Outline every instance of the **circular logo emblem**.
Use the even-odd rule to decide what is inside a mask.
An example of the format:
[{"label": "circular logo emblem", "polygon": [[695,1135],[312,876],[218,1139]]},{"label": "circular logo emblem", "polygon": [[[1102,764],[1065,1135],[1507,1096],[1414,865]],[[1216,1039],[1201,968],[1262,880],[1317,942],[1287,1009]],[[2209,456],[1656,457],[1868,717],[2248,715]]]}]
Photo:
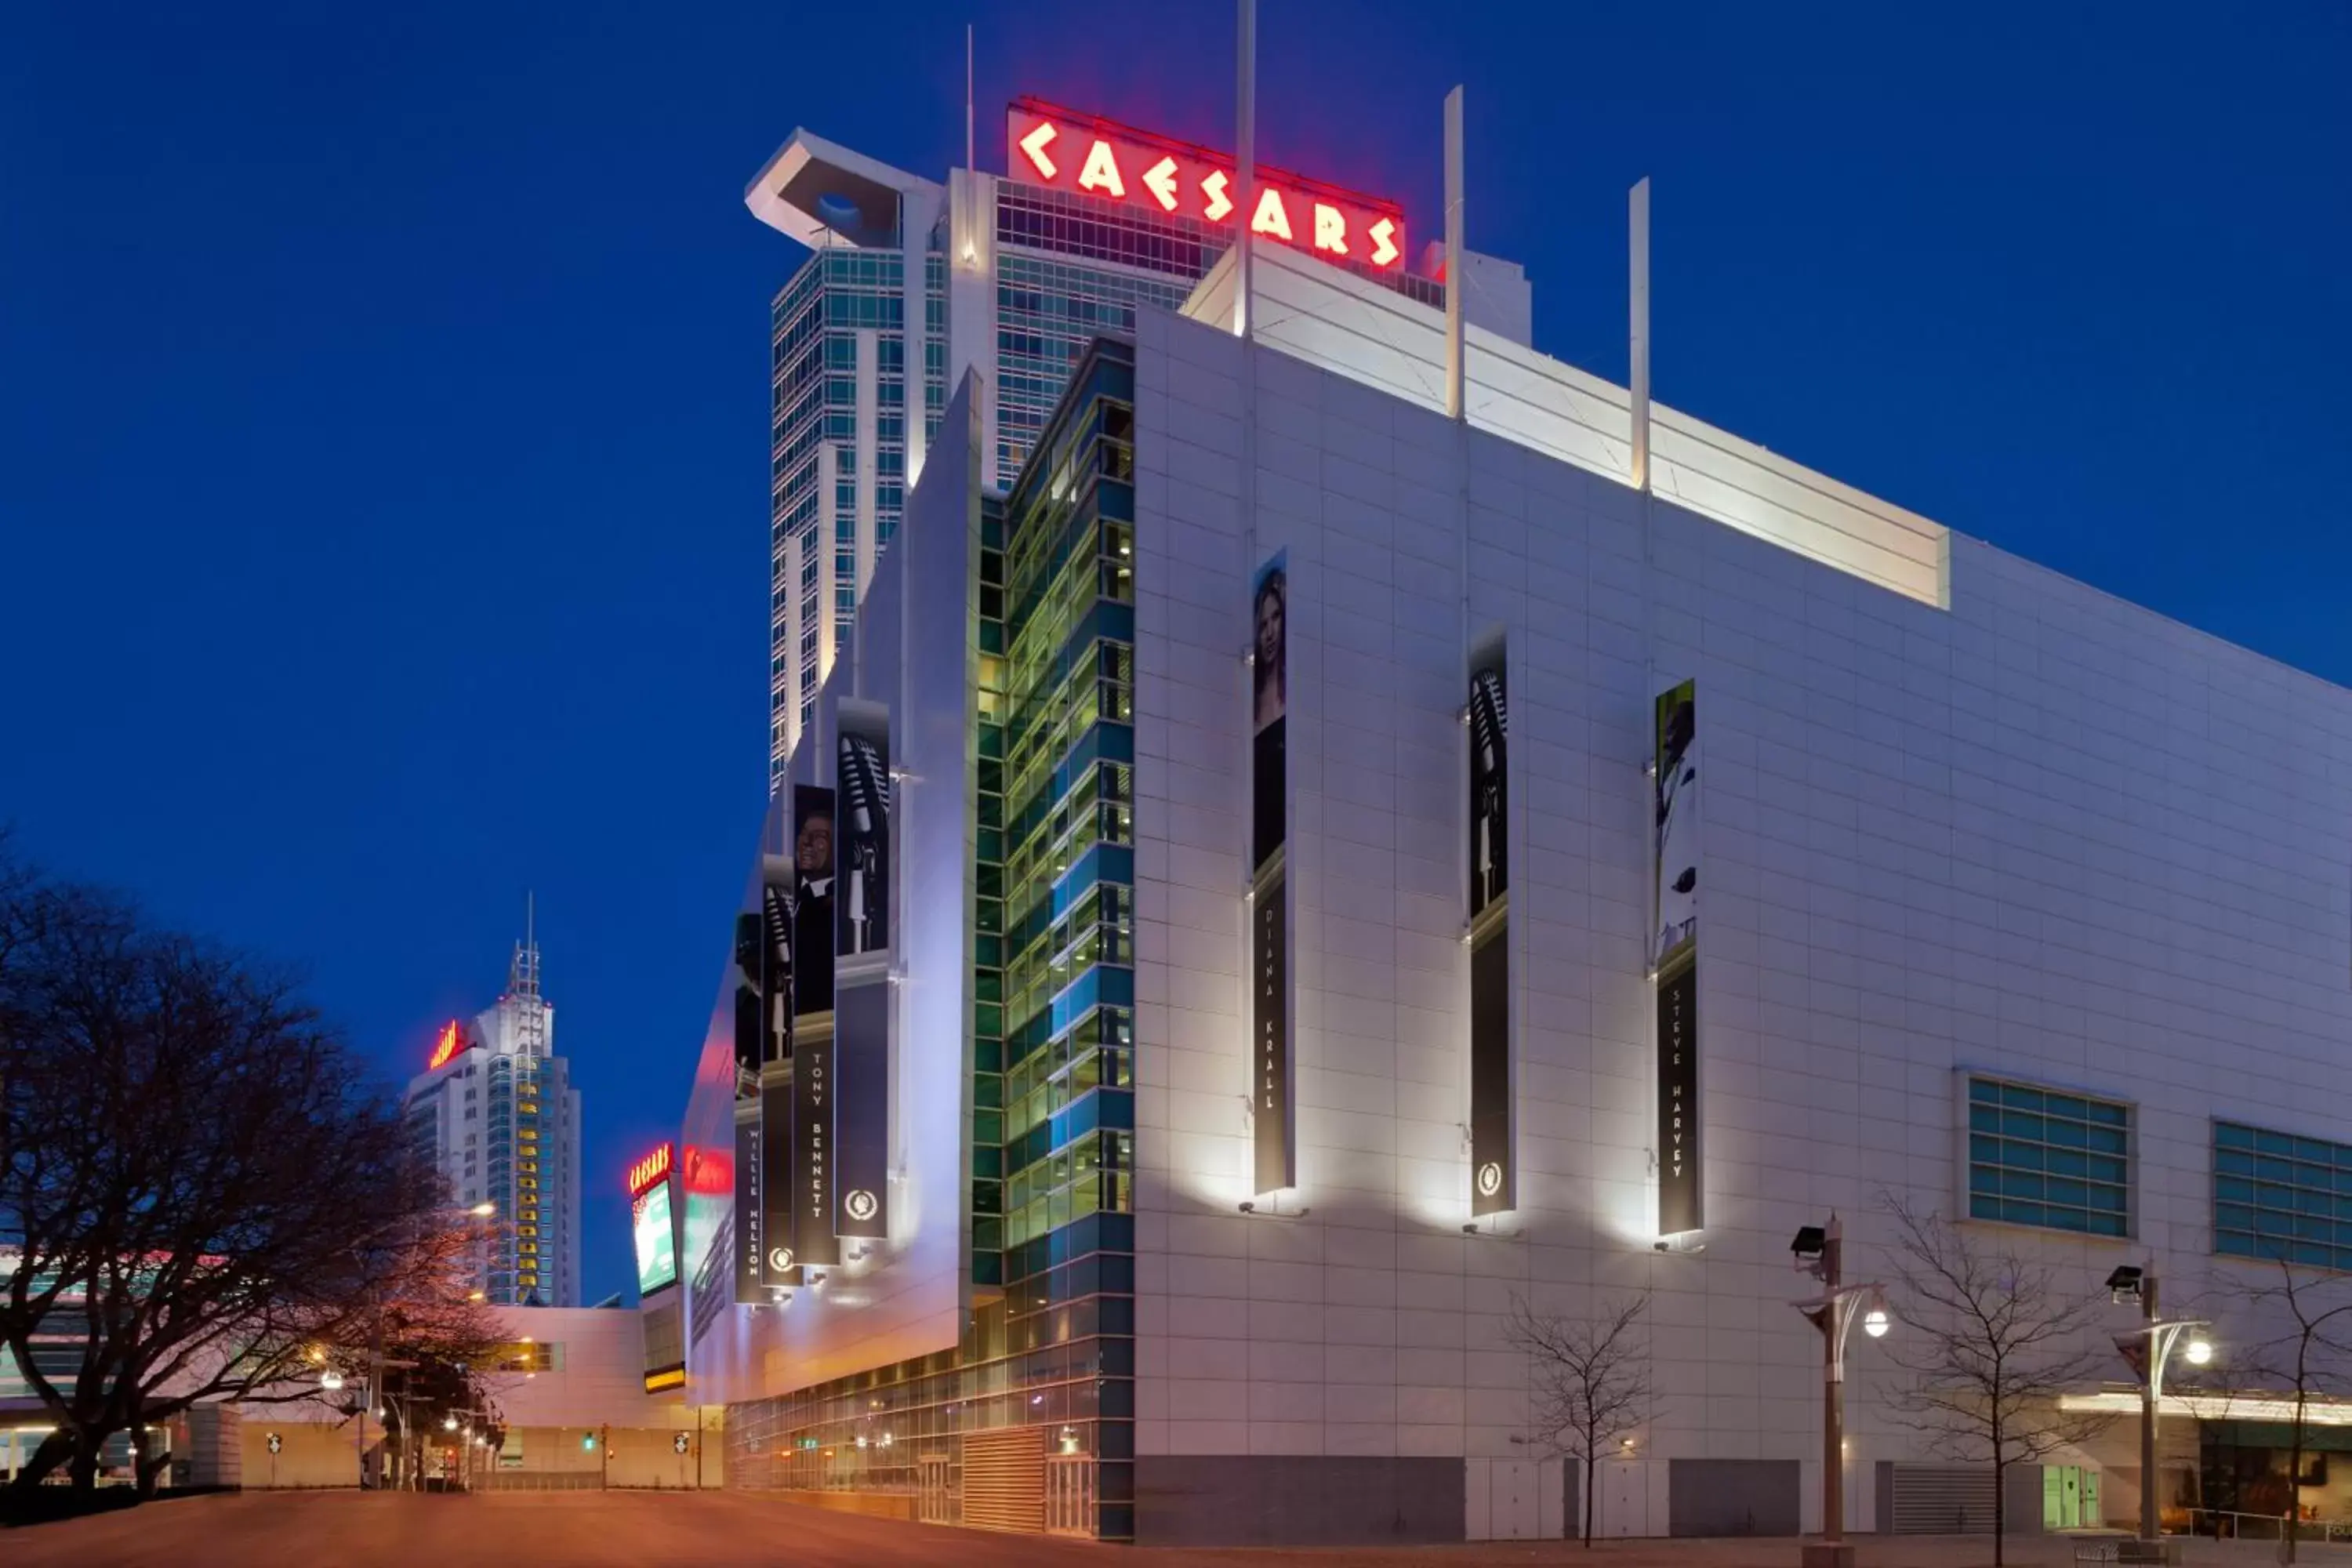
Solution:
[{"label": "circular logo emblem", "polygon": [[790,1269],[793,1264],[793,1253],[790,1247],[778,1247],[771,1251],[768,1259],[771,1269],[777,1272],[782,1272]]},{"label": "circular logo emblem", "polygon": [[861,1223],[871,1220],[878,1211],[878,1202],[871,1192],[857,1188],[846,1194],[843,1199],[845,1212],[852,1221]]},{"label": "circular logo emblem", "polygon": [[1476,1173],[1475,1181],[1478,1193],[1483,1196],[1492,1197],[1499,1192],[1502,1183],[1502,1173],[1498,1163],[1487,1162],[1480,1165]]}]

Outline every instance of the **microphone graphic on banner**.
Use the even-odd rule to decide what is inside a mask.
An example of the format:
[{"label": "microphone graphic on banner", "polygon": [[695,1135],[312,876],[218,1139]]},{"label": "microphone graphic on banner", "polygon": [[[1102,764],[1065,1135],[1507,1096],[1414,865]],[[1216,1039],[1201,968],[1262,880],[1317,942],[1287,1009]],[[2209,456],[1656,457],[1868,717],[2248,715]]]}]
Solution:
[{"label": "microphone graphic on banner", "polygon": [[844,869],[848,879],[845,909],[848,939],[842,950],[845,955],[867,952],[889,945],[884,911],[887,890],[883,858],[883,835],[889,805],[889,784],[877,748],[864,735],[844,734],[841,744],[839,784],[846,808],[848,831]]},{"label": "microphone graphic on banner", "polygon": [[765,1015],[767,1060],[777,1061],[788,1058],[793,1005],[791,987],[793,908],[790,886],[791,866],[779,858],[780,868],[762,884],[764,955],[767,962]]},{"label": "microphone graphic on banner", "polygon": [[1477,748],[1477,797],[1474,802],[1474,820],[1476,831],[1475,867],[1479,885],[1473,907],[1482,907],[1504,891],[1502,832],[1503,750],[1507,723],[1499,672],[1481,669],[1475,676],[1469,710],[1474,745]]}]

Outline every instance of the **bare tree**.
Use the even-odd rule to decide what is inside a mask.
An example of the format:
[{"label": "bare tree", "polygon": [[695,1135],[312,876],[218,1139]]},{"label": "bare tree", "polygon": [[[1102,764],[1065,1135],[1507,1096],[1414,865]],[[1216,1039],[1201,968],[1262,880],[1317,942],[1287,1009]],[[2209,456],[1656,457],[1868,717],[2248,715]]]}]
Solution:
[{"label": "bare tree", "polygon": [[1896,1419],[1926,1436],[1937,1451],[1962,1461],[1990,1462],[1993,1472],[1994,1562],[2004,1563],[2007,1471],[2092,1439],[2114,1419],[2109,1414],[2063,1411],[2059,1396],[2101,1376],[2105,1358],[2098,1321],[2103,1298],[2065,1292],[2053,1267],[2026,1258],[1989,1233],[1962,1230],[1931,1212],[1923,1215],[1890,1195],[1884,1204],[1895,1220],[1894,1271],[1903,1295],[1904,1334],[1888,1342],[1891,1357],[1912,1377],[1892,1398]]},{"label": "bare tree", "polygon": [[78,1487],[94,1485],[103,1443],[117,1431],[131,1434],[142,1487],[152,1487],[165,1458],[150,1446],[147,1430],[202,1400],[308,1397],[316,1383],[289,1381],[313,1344],[366,1343],[396,1304],[444,1304],[451,1268],[471,1241],[436,1177],[418,1162],[396,1111],[283,973],[145,923],[123,900],[27,873],[0,847],[0,1338],[56,1426],[17,1481],[27,1487],[65,1463]]},{"label": "bare tree", "polygon": [[1533,1363],[1530,1394],[1530,1420],[1536,1440],[1554,1452],[1580,1462],[1583,1471],[1582,1543],[1589,1549],[1592,1536],[1597,1461],[1622,1437],[1641,1426],[1650,1415],[1654,1394],[1643,1321],[1651,1298],[1646,1291],[1602,1304],[1591,1316],[1537,1313],[1515,1296],[1507,1331],[1514,1342],[1528,1352]]},{"label": "bare tree", "polygon": [[2293,1394],[2294,1409],[2284,1505],[2285,1561],[2296,1561],[2300,1518],[2300,1490],[2311,1404],[2316,1399],[2338,1398],[2352,1391],[2352,1276],[2296,1266],[2284,1257],[2273,1258],[2274,1272],[2224,1280],[2222,1291],[2242,1308],[2243,1322],[2275,1325],[2275,1331],[2232,1352],[2232,1363]]}]

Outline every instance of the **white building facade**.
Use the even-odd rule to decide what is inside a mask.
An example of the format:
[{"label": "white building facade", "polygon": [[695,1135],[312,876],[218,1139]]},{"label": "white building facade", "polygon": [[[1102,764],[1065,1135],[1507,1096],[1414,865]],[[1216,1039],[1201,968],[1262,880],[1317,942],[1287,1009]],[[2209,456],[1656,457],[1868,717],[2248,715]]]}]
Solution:
[{"label": "white building facade", "polygon": [[[1627,393],[1474,327],[1462,420],[1445,414],[1443,319],[1428,305],[1271,247],[1257,255],[1254,342],[1233,333],[1234,264],[1087,363],[1010,498],[988,498],[973,381],[957,392],[889,562],[820,701],[888,704],[907,784],[890,812],[905,937],[893,983],[889,1233],[757,1308],[716,1300],[724,1217],[688,1218],[692,1399],[729,1406],[733,1484],[895,1496],[909,1516],[1168,1543],[1439,1540],[1573,1531],[1580,1488],[1530,1429],[1531,1362],[1507,1331],[1513,1306],[1581,1317],[1646,1291],[1643,1355],[1657,1396],[1596,1478],[1603,1534],[1790,1533],[1820,1529],[1822,1352],[1790,1237],[1839,1216],[1850,1279],[1892,1278],[1890,1201],[2052,1264],[2085,1297],[2118,1265],[2154,1267],[2172,1307],[2212,1317],[2220,1379],[2273,1325],[2231,1311],[2231,1281],[2352,1264],[2352,694],[2069,581],[1662,407],[1637,488]],[[1979,1523],[1990,1488],[1893,1417],[1895,1339],[1855,1346],[1846,1396],[1846,1527],[1902,1529],[1933,1489]],[[2073,1498],[2048,1523],[2137,1517],[2137,1433],[2121,1425],[2030,1477]],[[2167,1425],[2162,1503],[2198,1502],[2208,1445],[2263,1441],[2179,1413]],[[716,1014],[684,1131],[688,1146],[725,1148],[734,1060]],[[1007,588],[1001,690],[991,689],[985,632],[942,634],[995,571]],[[1486,671],[1507,691],[1507,759],[1474,775],[1473,680]],[[1098,552],[1100,575],[1024,599],[1024,551]],[[1076,709],[1039,708],[1028,665],[1100,673]],[[1469,907],[1482,846],[1499,843],[1507,921]],[[1021,618],[1072,592],[1079,608],[1031,662]],[[990,847],[990,722],[1003,723],[1003,842]],[[1683,795],[1663,867],[1660,760]],[[1475,976],[1493,941],[1506,963],[1501,1001]],[[1262,789],[1281,757],[1272,852]]]},{"label": "white building facade", "polygon": [[469,1021],[452,1020],[438,1034],[425,1071],[410,1079],[402,1102],[412,1139],[444,1179],[455,1205],[492,1205],[481,1242],[478,1280],[488,1301],[506,1306],[568,1308],[580,1306],[583,1158],[580,1091],[570,1085],[568,1062],[553,1051],[554,1009],[540,988],[540,954],[534,939],[518,944],[506,989],[493,1005]]}]

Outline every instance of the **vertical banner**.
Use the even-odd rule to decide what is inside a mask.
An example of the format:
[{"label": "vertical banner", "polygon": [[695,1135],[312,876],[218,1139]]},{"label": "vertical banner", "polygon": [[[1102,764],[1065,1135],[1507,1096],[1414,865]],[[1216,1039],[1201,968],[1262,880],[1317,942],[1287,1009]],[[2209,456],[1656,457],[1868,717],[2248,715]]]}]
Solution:
[{"label": "vertical banner", "polygon": [[740,981],[735,993],[734,1030],[736,1077],[734,1295],[738,1304],[768,1300],[766,1287],[784,1283],[787,1264],[772,1266],[769,1238],[788,1239],[783,1205],[790,1142],[788,1102],[783,1096],[783,1065],[790,1056],[791,1017],[785,987],[789,975],[789,863],[772,856],[764,859],[758,907],[737,917],[735,959]]},{"label": "vertical banner", "polygon": [[1657,1157],[1659,1172],[1658,1232],[1669,1236],[1703,1227],[1702,1198],[1697,970],[1699,850],[1699,792],[1694,684],[1686,680],[1658,696],[1655,705],[1654,801],[1655,931],[1651,952],[1657,993]]},{"label": "vertical banner", "polygon": [[833,1228],[839,1237],[880,1237],[887,1235],[890,978],[894,927],[888,711],[877,703],[843,700],[836,710],[837,858],[839,896],[835,901],[834,1058],[835,1211]]},{"label": "vertical banner", "polygon": [[1504,651],[1499,636],[1484,640],[1472,654],[1467,708],[1469,801],[1467,923],[1471,950],[1470,1060],[1471,1204],[1474,1218],[1516,1208],[1514,1038],[1508,931],[1508,753]]},{"label": "vertical banner", "polygon": [[789,1227],[782,1237],[770,1233],[772,1267],[777,1245],[788,1246],[792,1268],[831,1265],[840,1258],[834,1222],[834,950],[836,886],[835,794],[828,788],[796,784],[793,793],[793,883],[789,969],[793,1019],[788,1207]]},{"label": "vertical banner", "polygon": [[733,1257],[733,1300],[739,1305],[765,1302],[766,1206],[763,1132],[758,1100],[738,1101],[735,1110],[733,1184],[734,1219],[731,1234]]},{"label": "vertical banner", "polygon": [[1251,791],[1252,807],[1251,1005],[1255,1192],[1264,1194],[1296,1185],[1288,964],[1290,933],[1286,891],[1286,552],[1277,552],[1260,568],[1253,583],[1252,741]]},{"label": "vertical banner", "polygon": [[755,1237],[739,1237],[739,1253],[759,1271],[762,1288],[795,1284],[789,1199],[794,1138],[789,1070],[793,1027],[792,993],[792,915],[795,867],[789,857],[763,856],[759,909],[752,919],[757,946],[761,1055],[756,1089],[760,1128],[757,1178],[761,1215]]}]

